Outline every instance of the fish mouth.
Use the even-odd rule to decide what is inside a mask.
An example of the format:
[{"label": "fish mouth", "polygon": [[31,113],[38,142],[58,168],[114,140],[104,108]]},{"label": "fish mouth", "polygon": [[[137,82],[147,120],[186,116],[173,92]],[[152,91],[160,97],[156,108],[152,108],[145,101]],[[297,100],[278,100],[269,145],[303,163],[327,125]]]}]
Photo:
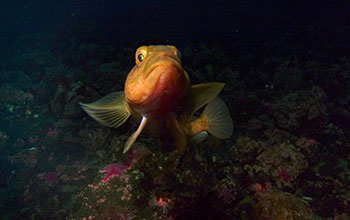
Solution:
[{"label": "fish mouth", "polygon": [[183,72],[183,69],[181,64],[179,60],[169,55],[162,55],[164,56],[157,57],[152,63],[152,64],[146,67],[145,76],[144,74],[145,79],[147,78],[154,73],[162,74],[162,72],[175,72],[179,73]]},{"label": "fish mouth", "polygon": [[170,56],[159,56],[148,66],[144,69],[146,70],[143,83],[144,83],[144,92],[147,93],[142,101],[142,106],[148,106],[147,109],[148,112],[155,111],[163,111],[167,110],[174,109],[173,103],[178,103],[178,99],[182,97],[182,93],[186,90],[182,88],[184,88],[186,84],[186,73],[182,66],[180,61],[176,57]]}]

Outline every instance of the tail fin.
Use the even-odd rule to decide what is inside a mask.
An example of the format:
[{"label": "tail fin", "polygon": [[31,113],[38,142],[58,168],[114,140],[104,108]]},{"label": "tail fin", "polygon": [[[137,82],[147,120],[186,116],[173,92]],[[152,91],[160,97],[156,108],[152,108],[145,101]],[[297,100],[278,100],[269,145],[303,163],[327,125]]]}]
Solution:
[{"label": "tail fin", "polygon": [[218,138],[223,139],[229,138],[232,134],[233,130],[233,123],[228,109],[226,105],[220,98],[216,97],[216,98],[209,102],[206,107],[202,113],[201,117],[207,119],[208,125],[207,131],[214,136]]}]

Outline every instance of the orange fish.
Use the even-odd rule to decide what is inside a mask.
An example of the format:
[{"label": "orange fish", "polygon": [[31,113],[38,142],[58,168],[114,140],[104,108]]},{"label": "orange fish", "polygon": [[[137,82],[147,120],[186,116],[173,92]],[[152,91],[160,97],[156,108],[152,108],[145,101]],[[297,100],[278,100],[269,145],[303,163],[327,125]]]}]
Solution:
[{"label": "orange fish", "polygon": [[[124,147],[124,153],[128,151],[136,140],[140,133],[144,130],[150,135],[155,138],[161,140],[162,144],[166,144],[173,143],[179,152],[183,152],[188,145],[194,145],[204,140],[209,133],[221,139],[228,138],[231,136],[233,129],[232,119],[228,110],[224,102],[217,96],[224,87],[224,83],[207,83],[190,86],[190,81],[187,73],[183,68],[181,62],[181,55],[175,46],[158,46],[142,46],[137,49],[135,54],[136,64],[132,70],[128,74],[125,84],[124,91],[116,92],[110,94],[90,104],[86,104],[80,103],[83,109],[93,118],[102,124],[106,126],[115,128],[121,126],[131,115],[140,123],[137,130],[130,136]],[[198,119],[193,115],[204,106],[205,108]]]}]

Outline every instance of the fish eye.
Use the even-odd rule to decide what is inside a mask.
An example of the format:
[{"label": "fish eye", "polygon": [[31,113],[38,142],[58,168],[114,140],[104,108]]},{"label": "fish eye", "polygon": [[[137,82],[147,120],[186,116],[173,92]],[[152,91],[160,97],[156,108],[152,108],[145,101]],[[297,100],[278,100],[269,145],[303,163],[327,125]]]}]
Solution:
[{"label": "fish eye", "polygon": [[179,59],[180,60],[181,60],[182,56],[180,51],[177,49],[177,53],[176,54]]},{"label": "fish eye", "polygon": [[145,57],[145,55],[141,52],[140,52],[137,57],[137,58],[140,64],[142,62]]},{"label": "fish eye", "polygon": [[144,46],[139,47],[136,51],[135,56],[135,60],[137,65],[139,64],[144,60],[148,53],[148,47]]}]

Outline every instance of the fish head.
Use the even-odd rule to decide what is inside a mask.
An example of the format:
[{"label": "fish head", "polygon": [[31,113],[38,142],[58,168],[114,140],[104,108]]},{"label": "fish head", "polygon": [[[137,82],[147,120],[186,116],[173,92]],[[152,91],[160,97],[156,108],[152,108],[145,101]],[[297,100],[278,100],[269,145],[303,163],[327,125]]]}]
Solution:
[{"label": "fish head", "polygon": [[135,55],[136,64],[127,77],[124,90],[126,99],[130,106],[140,114],[143,115],[155,111],[169,111],[179,109],[182,103],[189,92],[190,84],[188,75],[181,65],[181,55],[175,46],[167,46],[159,45],[157,46],[142,46],[137,49]]}]

